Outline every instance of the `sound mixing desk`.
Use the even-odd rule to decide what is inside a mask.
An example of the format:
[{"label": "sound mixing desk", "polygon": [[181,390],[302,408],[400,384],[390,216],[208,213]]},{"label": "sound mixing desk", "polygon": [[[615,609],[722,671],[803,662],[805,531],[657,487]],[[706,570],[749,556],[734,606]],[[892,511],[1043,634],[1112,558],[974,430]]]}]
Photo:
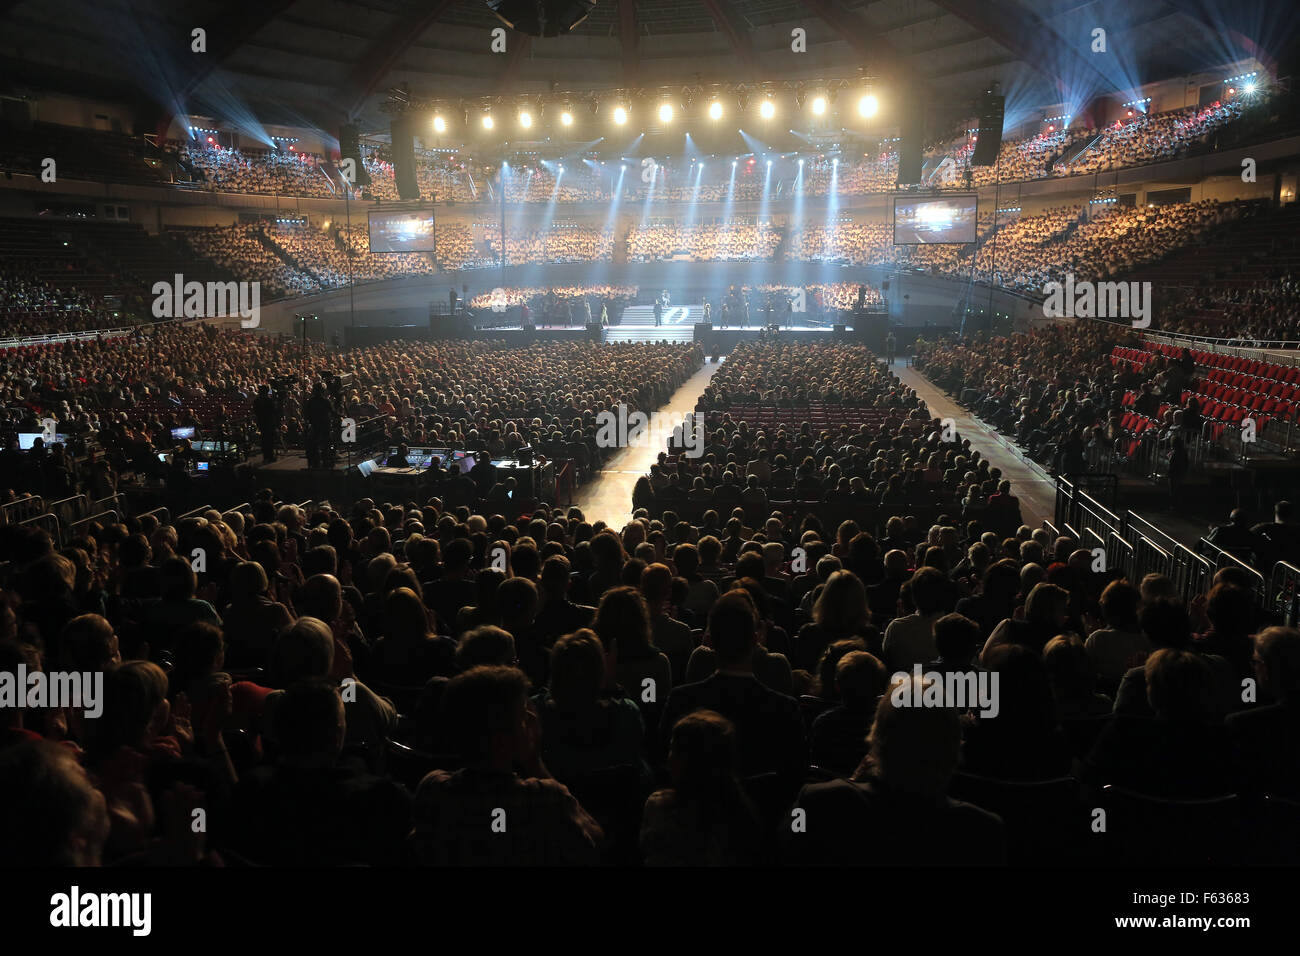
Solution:
[{"label": "sound mixing desk", "polygon": [[[468,450],[428,447],[409,447],[403,460],[397,447],[391,447],[361,462],[357,467],[364,477],[389,481],[406,486],[421,483],[436,459],[444,470],[457,465],[460,474],[467,476],[483,457],[483,453]],[[496,470],[496,481],[501,482],[508,477],[514,477],[516,482],[515,498],[553,501],[555,494],[554,466],[549,462],[540,463],[512,458],[489,459]]]}]

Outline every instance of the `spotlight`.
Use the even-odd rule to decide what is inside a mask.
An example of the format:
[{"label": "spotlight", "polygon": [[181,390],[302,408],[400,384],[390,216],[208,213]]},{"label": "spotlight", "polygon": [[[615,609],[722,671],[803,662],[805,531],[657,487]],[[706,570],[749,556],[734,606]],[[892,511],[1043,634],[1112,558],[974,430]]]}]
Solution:
[{"label": "spotlight", "polygon": [[1247,81],[1243,87],[1243,92],[1247,94],[1251,94],[1255,92],[1257,88],[1255,81]]},{"label": "spotlight", "polygon": [[574,121],[571,111],[565,110],[560,115],[561,124],[566,127],[572,126]]},{"label": "spotlight", "polygon": [[710,105],[708,109],[708,114],[711,119],[716,121],[722,118],[723,114],[723,107],[721,102],[715,99]]},{"label": "spotlight", "polygon": [[494,120],[490,113],[485,113],[482,118],[482,125],[485,130],[492,130],[494,127]]},{"label": "spotlight", "polygon": [[528,111],[524,110],[518,114],[518,118],[520,125],[526,129],[531,128],[533,121],[532,115]]},{"label": "spotlight", "polygon": [[775,114],[775,104],[770,100],[764,100],[760,106],[760,115],[763,119],[768,120],[773,118]]},{"label": "spotlight", "polygon": [[812,100],[812,111],[814,115],[821,116],[825,114],[827,109],[827,102],[825,97],[819,95]]},{"label": "spotlight", "polygon": [[441,134],[445,132],[446,128],[446,123],[443,117],[439,116],[435,116],[433,120],[433,128],[436,133]]},{"label": "spotlight", "polygon": [[859,101],[858,107],[860,115],[867,118],[874,116],[878,111],[879,104],[877,98],[873,95],[868,94],[863,96]]},{"label": "spotlight", "polygon": [[671,123],[673,116],[673,106],[665,101],[659,108],[658,114],[660,122],[666,124]]},{"label": "spotlight", "polygon": [[615,108],[613,115],[613,119],[616,125],[625,125],[628,119],[628,113],[625,107],[619,106]]}]

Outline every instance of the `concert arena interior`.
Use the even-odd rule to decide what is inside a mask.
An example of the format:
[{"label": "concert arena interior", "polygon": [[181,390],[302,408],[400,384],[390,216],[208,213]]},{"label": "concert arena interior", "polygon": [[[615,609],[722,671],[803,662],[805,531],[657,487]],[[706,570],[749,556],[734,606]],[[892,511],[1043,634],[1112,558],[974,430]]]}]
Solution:
[{"label": "concert arena interior", "polygon": [[[232,929],[247,916],[236,895],[289,867],[310,887],[331,867],[400,923],[424,919],[418,897],[389,912],[386,893],[416,867],[553,866],[633,880],[655,868],[861,866],[921,915],[1011,892],[1068,924],[1246,927],[1278,869],[1300,861],[1300,151],[1294,6],[1253,0],[263,0],[9,1],[0,7],[0,856],[23,888],[80,886],[50,913],[51,927],[125,925],[91,891],[129,885],[160,897],[152,919],[188,919],[200,886]],[[920,867],[1003,868],[989,880],[911,879]]]}]

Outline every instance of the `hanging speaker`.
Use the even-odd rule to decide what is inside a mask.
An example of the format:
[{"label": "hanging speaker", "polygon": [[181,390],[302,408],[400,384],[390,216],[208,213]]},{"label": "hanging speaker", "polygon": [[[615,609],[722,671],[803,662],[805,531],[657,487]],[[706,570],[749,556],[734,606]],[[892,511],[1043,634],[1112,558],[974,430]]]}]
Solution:
[{"label": "hanging speaker", "polygon": [[351,124],[342,125],[339,132],[340,158],[344,160],[352,159],[354,165],[355,173],[355,185],[363,187],[370,184],[370,177],[362,160],[359,145],[359,135],[357,127]]},{"label": "hanging speaker", "polygon": [[408,117],[400,116],[394,118],[391,125],[392,154],[396,184],[400,199],[404,201],[417,201],[421,198],[417,179],[414,149],[414,122]]},{"label": "hanging speaker", "polygon": [[978,137],[972,159],[972,166],[991,166],[996,164],[1000,148],[1004,118],[1005,96],[989,91],[980,98],[979,107]]},{"label": "hanging speaker", "polygon": [[902,185],[918,184],[922,176],[922,164],[923,112],[915,95],[908,95],[901,105],[902,109],[900,120],[899,164],[897,184]]}]

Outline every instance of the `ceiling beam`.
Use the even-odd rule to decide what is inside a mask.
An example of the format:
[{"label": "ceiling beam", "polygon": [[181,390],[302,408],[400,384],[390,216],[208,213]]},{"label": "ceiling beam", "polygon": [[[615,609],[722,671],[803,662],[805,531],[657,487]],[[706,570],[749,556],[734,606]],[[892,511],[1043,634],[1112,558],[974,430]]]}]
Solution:
[{"label": "ceiling beam", "polygon": [[[1195,0],[1191,3],[1178,7],[1178,11],[1192,18],[1213,31],[1222,33],[1224,38],[1247,55],[1255,58],[1269,74],[1276,75],[1278,66],[1275,55],[1255,40],[1223,22],[1222,14],[1217,13],[1202,0]],[[1255,5],[1245,4],[1245,9],[1252,12],[1246,19],[1258,24],[1268,22],[1262,14],[1254,14]]]},{"label": "ceiling beam", "polygon": [[633,87],[638,86],[640,71],[639,34],[639,24],[636,11],[636,0],[619,0],[619,31],[622,53],[622,69],[624,86]]},{"label": "ceiling beam", "polygon": [[927,86],[927,81],[898,51],[884,36],[885,31],[874,26],[859,14],[846,8],[837,0],[803,0],[803,5],[827,24],[837,36],[845,40],[859,56],[868,61],[866,65],[867,69],[878,76],[904,82],[916,87]]},{"label": "ceiling beam", "polygon": [[1101,81],[1100,89],[1110,90],[1114,85],[1096,66],[1069,45],[1062,43],[1060,36],[1044,21],[1027,7],[998,0],[931,0],[934,4],[973,27],[1009,51],[1018,59],[1038,71],[1054,84],[1064,98],[1072,92],[1065,77],[1055,69],[1050,52],[1066,56],[1074,62],[1076,80],[1091,74]]},{"label": "ceiling beam", "polygon": [[760,78],[759,62],[752,45],[747,24],[742,23],[729,0],[702,0],[703,5],[707,9],[719,31],[727,37],[733,51],[752,81]]},{"label": "ceiling beam", "polygon": [[428,2],[412,4],[406,12],[397,16],[390,25],[373,38],[339,89],[339,97],[347,114],[354,117],[382,81],[393,69],[403,53],[439,19],[457,0],[428,0]]},{"label": "ceiling beam", "polygon": [[181,90],[181,101],[185,100],[208,76],[262,28],[293,5],[296,0],[240,0],[227,6],[207,30],[207,49],[205,54],[194,54],[198,66],[189,76]]}]

